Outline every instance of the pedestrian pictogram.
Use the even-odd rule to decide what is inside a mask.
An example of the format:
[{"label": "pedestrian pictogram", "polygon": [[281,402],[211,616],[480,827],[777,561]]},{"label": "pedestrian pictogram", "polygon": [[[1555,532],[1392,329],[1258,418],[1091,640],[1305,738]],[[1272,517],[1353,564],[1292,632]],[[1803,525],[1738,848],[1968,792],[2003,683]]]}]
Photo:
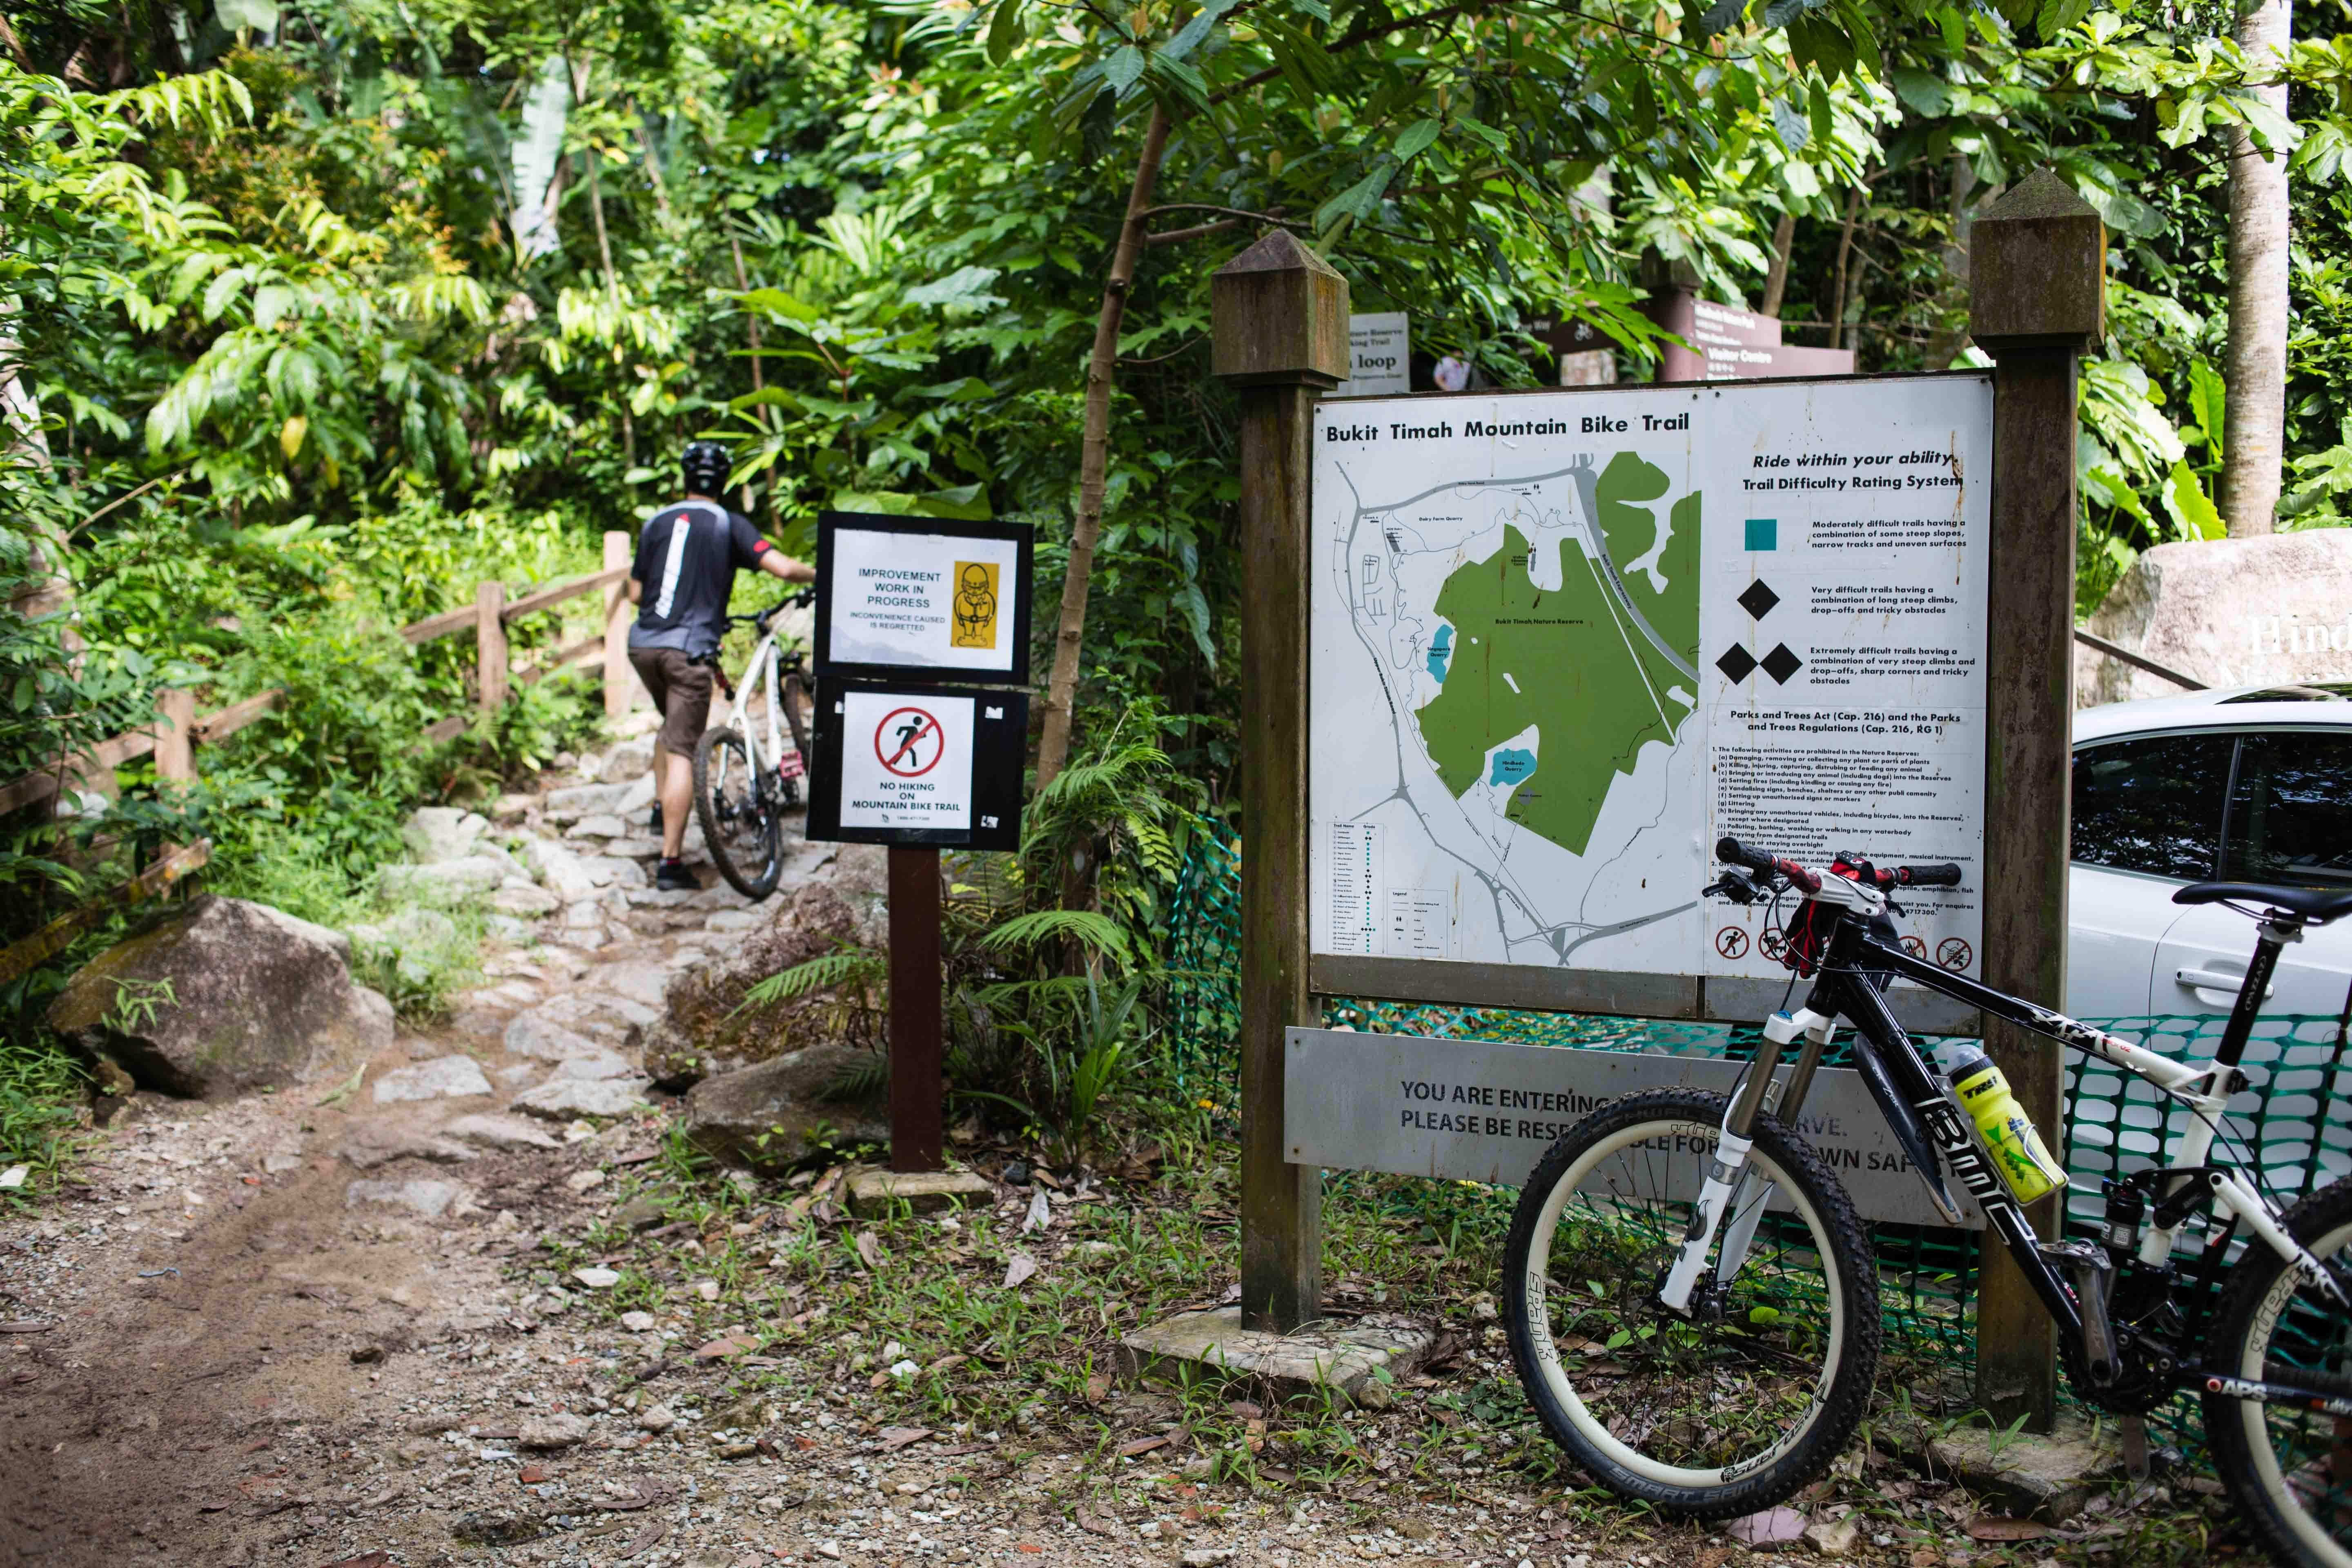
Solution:
[{"label": "pedestrian pictogram", "polygon": [[1716,945],[1719,954],[1727,959],[1738,959],[1746,953],[1748,946],[1748,937],[1745,930],[1738,927],[1727,927],[1718,931]]},{"label": "pedestrian pictogram", "polygon": [[938,720],[930,713],[919,708],[902,707],[889,712],[877,728],[874,738],[875,752],[885,769],[894,775],[908,778],[921,777],[938,764],[944,752],[944,735]]}]

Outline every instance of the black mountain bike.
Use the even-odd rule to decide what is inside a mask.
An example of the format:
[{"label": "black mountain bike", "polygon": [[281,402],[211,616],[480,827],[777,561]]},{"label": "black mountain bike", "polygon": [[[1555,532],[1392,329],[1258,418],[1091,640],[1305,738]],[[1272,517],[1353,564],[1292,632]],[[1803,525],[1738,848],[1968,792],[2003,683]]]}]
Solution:
[{"label": "black mountain bike", "polygon": [[[1724,838],[1716,854],[1732,868],[1706,890],[1740,903],[1797,901],[1780,930],[1782,961],[1813,984],[1802,1008],[1768,1020],[1759,1053],[1732,1095],[1675,1089],[1628,1095],[1594,1112],[1550,1148],[1520,1194],[1505,1261],[1511,1345],[1523,1386],[1550,1433],[1595,1479],[1622,1495],[1696,1520],[1744,1515],[1782,1501],[1824,1472],[1863,1417],[1881,1345],[1878,1281],[1870,1240],[1838,1178],[1791,1128],[1840,1019],[1853,1026],[1853,1060],[1937,1206],[1955,1225],[1963,1215],[1942,1172],[1958,1178],[2058,1324],[2067,1377],[2079,1398],[2110,1413],[2146,1414],[2184,1388],[2200,1391],[2213,1458],[2245,1517],[2281,1563],[2352,1568],[2352,1179],[2338,1181],[2283,1209],[2237,1168],[2211,1160],[2228,1099],[2247,1083],[2239,1065],[2283,944],[2352,911],[2352,891],[2223,882],[2181,888],[2176,903],[2223,903],[2254,921],[2258,945],[2212,1060],[2178,1062],[1915,957],[1895,940],[1893,889],[1958,884],[1958,867],[1879,868],[1849,855],[1822,873]],[[2095,1057],[2153,1084],[2180,1111],[2172,1164],[2109,1180],[2101,1239],[2042,1241],[2006,1179],[2040,1151],[2020,1121],[1995,1119],[1989,1139],[1895,1021],[1882,993],[1897,975]],[[2195,1215],[2206,1215],[2202,1255],[2177,1262],[2174,1238]],[[1987,1082],[1981,1064],[1955,1072],[1964,1089]]]},{"label": "black mountain bike", "polygon": [[[704,732],[693,761],[695,805],[711,858],[728,882],[751,900],[762,900],[773,891],[781,877],[784,845],[783,815],[800,802],[806,772],[807,726],[803,710],[811,701],[802,650],[782,648],[769,623],[783,608],[809,602],[813,595],[803,591],[752,615],[727,616],[728,623],[752,625],[760,637],[740,682],[730,684],[714,654],[711,668],[733,710],[730,725]],[[765,730],[755,728],[748,699],[738,702],[738,690],[765,694]]]}]

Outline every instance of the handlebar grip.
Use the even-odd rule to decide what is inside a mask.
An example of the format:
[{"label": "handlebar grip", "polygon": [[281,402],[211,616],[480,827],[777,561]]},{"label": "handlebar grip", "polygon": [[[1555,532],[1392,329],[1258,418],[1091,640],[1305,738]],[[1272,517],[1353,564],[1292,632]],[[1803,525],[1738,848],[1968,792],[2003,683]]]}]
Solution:
[{"label": "handlebar grip", "polygon": [[1953,862],[1924,866],[1904,866],[1896,868],[1897,880],[1903,885],[1930,887],[1956,887],[1961,885],[1962,868]]},{"label": "handlebar grip", "polygon": [[1772,856],[1744,847],[1733,837],[1726,836],[1719,838],[1716,847],[1716,857],[1719,861],[1769,874],[1776,869],[1776,861]]}]

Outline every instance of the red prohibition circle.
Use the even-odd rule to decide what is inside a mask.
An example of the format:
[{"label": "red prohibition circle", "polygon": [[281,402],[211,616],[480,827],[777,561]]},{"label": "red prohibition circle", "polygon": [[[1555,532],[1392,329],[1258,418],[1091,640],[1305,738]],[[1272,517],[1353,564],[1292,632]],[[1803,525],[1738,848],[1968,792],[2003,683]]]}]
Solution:
[{"label": "red prohibition circle", "polygon": [[[939,721],[933,715],[919,708],[901,707],[887,714],[877,727],[874,742],[877,757],[886,770],[897,776],[909,778],[919,777],[935,767],[944,755],[944,739]],[[887,745],[885,737],[895,721],[909,715],[919,721],[921,727],[917,732],[903,739],[894,751]],[[936,749],[930,761],[919,767],[900,767],[898,761],[908,757],[924,740],[934,742]]]},{"label": "red prohibition circle", "polygon": [[1972,959],[1972,947],[1964,939],[1950,937],[1939,942],[1937,952],[1937,961],[1939,965],[1955,972],[1965,972]]},{"label": "red prohibition circle", "polygon": [[1747,932],[1742,928],[1727,927],[1718,931],[1716,945],[1719,954],[1727,959],[1739,959],[1748,951],[1748,940]]},{"label": "red prohibition circle", "polygon": [[1924,941],[1915,934],[1906,934],[1901,938],[1903,949],[1911,956],[1924,961],[1928,954]]}]

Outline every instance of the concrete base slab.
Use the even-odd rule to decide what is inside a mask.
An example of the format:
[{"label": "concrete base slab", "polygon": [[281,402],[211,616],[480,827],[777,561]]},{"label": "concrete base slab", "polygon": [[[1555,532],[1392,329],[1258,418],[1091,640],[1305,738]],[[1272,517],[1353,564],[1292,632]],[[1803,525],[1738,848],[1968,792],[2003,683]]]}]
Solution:
[{"label": "concrete base slab", "polygon": [[854,1173],[847,1184],[849,1208],[856,1216],[867,1219],[887,1213],[895,1202],[905,1202],[919,1215],[959,1206],[983,1207],[994,1201],[995,1187],[987,1178],[970,1172],[904,1173],[869,1169]]},{"label": "concrete base slab", "polygon": [[2081,1511],[2102,1484],[2122,1473],[2122,1459],[2115,1418],[2105,1420],[2095,1439],[2090,1419],[2066,1411],[2051,1436],[2021,1434],[2012,1438],[1979,1426],[1961,1427],[1927,1443],[1923,1460],[1933,1475],[1955,1479],[1970,1490],[2007,1503],[2013,1516],[2062,1524]]},{"label": "concrete base slab", "polygon": [[1118,1349],[1119,1369],[1130,1378],[1176,1381],[1187,1368],[1255,1378],[1278,1398],[1330,1388],[1355,1402],[1376,1407],[1387,1405],[1389,1397],[1381,1372],[1394,1379],[1408,1375],[1427,1357],[1439,1337],[1433,1329],[1401,1318],[1319,1325],[1286,1335],[1243,1328],[1239,1306],[1181,1314],[1124,1336]]}]

